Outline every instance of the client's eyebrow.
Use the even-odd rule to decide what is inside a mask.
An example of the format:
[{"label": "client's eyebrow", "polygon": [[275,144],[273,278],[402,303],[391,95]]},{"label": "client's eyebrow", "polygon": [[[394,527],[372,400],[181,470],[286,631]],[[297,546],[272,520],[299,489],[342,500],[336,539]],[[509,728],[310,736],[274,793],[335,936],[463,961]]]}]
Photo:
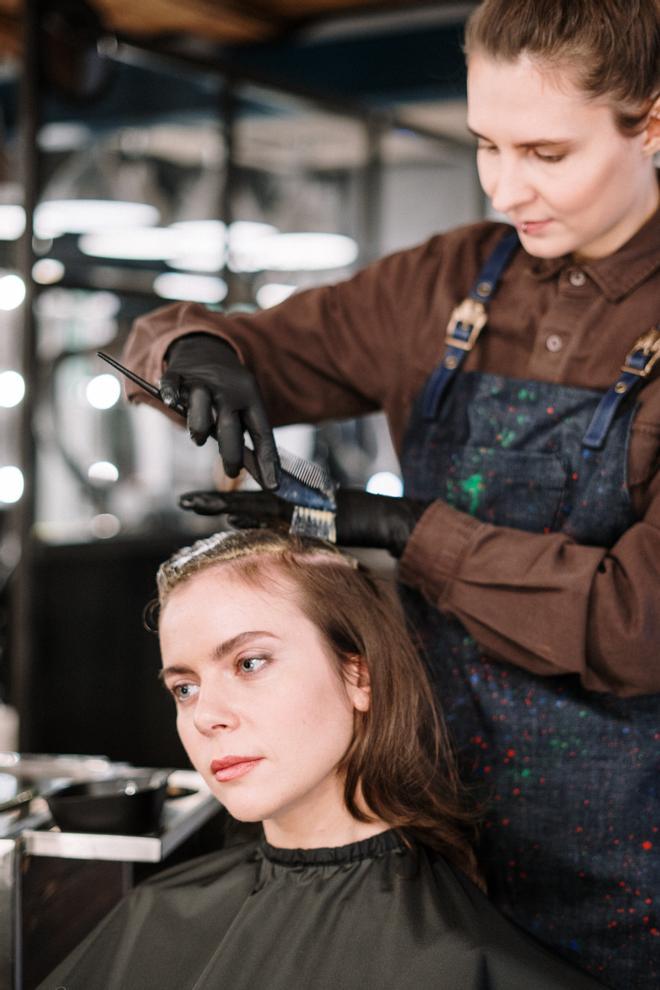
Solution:
[{"label": "client's eyebrow", "polygon": [[[251,640],[257,638],[264,638],[279,639],[275,634],[265,630],[249,630],[241,633],[222,642],[216,646],[212,653],[212,658],[219,660]],[[190,673],[191,668],[185,665],[179,665],[178,664],[168,666],[160,670],[158,675],[160,680],[164,680],[169,675]]]},{"label": "client's eyebrow", "polygon": [[221,643],[213,650],[213,659],[221,659],[227,654],[233,651],[252,639],[263,637],[267,637],[273,639],[279,639],[274,633],[264,630],[250,630],[239,634]]},{"label": "client's eyebrow", "polygon": [[[515,143],[514,147],[519,148],[530,148],[544,146],[551,146],[567,144],[569,143],[568,139],[564,139],[560,138],[552,139],[539,138],[539,139],[526,142]],[[491,139],[483,135],[476,131],[468,125],[466,125],[468,130],[477,139],[493,143]]]}]

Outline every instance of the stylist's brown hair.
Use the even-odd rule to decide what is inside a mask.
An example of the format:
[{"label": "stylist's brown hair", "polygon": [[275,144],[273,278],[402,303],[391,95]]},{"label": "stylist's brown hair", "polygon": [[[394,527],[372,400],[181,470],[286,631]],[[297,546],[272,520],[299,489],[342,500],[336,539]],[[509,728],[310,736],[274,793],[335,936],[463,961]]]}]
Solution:
[{"label": "stylist's brown hair", "polygon": [[591,98],[609,98],[617,125],[623,134],[633,134],[643,128],[652,105],[660,93],[660,6],[657,0],[484,0],[468,19],[465,34],[465,49],[467,58],[480,51],[493,58],[512,61],[525,54],[548,68],[573,69],[576,84]]}]

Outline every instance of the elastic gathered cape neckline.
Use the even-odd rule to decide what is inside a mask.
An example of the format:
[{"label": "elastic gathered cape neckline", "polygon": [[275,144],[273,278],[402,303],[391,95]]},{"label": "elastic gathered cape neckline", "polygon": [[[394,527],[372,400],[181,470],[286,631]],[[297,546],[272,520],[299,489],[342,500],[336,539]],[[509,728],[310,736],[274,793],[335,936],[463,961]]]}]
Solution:
[{"label": "elastic gathered cape neckline", "polygon": [[274,846],[267,842],[265,838],[260,841],[259,848],[264,858],[270,862],[287,866],[339,865],[357,862],[364,859],[376,858],[396,849],[404,850],[406,847],[399,833],[393,829],[389,829],[370,837],[337,847],[301,848],[288,849]]}]

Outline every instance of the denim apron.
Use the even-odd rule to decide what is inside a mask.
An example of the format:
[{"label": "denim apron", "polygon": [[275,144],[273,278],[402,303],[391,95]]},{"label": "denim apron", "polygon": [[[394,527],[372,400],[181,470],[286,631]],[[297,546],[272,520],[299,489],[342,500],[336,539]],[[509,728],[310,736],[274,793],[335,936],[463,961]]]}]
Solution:
[{"label": "denim apron", "polygon": [[[443,615],[413,589],[400,586],[404,606],[427,663],[467,780],[479,782],[487,810],[479,853],[492,901],[507,915],[539,939],[617,990],[659,990],[660,923],[654,915],[654,902],[660,898],[659,835],[656,797],[659,729],[659,695],[623,699],[583,689],[577,676],[540,677],[507,663],[491,660],[457,620]],[[474,324],[459,317],[441,364],[430,377],[414,405],[401,459],[406,495],[424,501],[439,499],[485,522],[536,533],[563,532],[581,544],[609,547],[635,522],[626,481],[627,450],[635,407],[626,394],[642,384],[636,371],[605,392],[473,372],[457,374]],[[508,234],[480,274],[470,295],[487,303],[516,244]]]}]

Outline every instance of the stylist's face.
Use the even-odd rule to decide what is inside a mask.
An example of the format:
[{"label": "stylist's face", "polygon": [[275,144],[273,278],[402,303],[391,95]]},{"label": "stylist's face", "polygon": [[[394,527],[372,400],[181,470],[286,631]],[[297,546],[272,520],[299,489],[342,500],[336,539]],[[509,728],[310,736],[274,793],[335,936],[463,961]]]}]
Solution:
[{"label": "stylist's face", "polygon": [[589,100],[575,85],[569,74],[538,67],[525,56],[511,62],[496,60],[477,52],[468,61],[468,125],[478,138],[477,162],[481,183],[495,210],[506,215],[516,227],[524,247],[532,255],[551,258],[570,253],[585,258],[605,257],[626,242],[653,213],[658,203],[658,191],[650,154],[643,149],[645,135],[625,136],[616,128],[613,112],[605,102]]},{"label": "stylist's face", "polygon": [[363,690],[342,680],[335,662],[316,627],[304,615],[297,604],[295,591],[279,576],[268,590],[246,585],[231,567],[220,566],[196,574],[172,591],[160,618],[160,637],[164,682],[176,701],[178,732],[189,757],[216,797],[237,820],[264,822],[267,839],[277,845],[308,845],[310,837],[324,835],[323,829],[337,827],[339,836],[327,835],[329,845],[343,840],[342,827],[349,815],[344,805],[342,783],[336,769],[352,738],[354,706],[363,707],[367,702]]}]

